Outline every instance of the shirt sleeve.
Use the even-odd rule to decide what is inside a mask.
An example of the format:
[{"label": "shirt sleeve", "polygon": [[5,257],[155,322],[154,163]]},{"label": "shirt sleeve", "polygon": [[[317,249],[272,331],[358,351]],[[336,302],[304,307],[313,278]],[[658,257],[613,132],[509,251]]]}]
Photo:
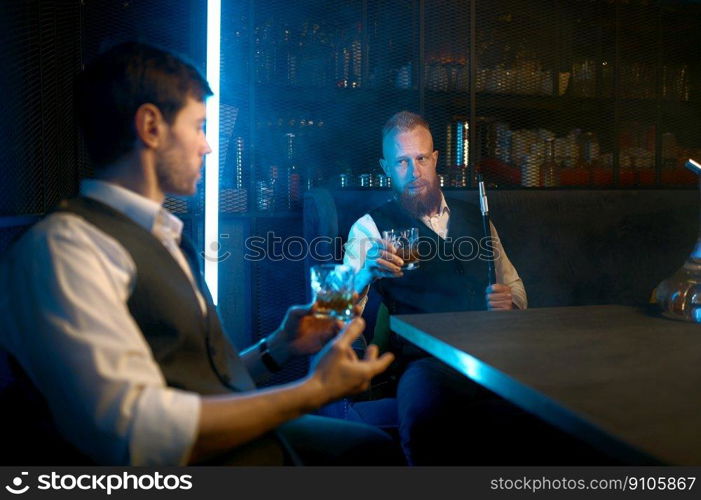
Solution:
[{"label": "shirt sleeve", "polygon": [[526,309],[528,304],[525,287],[515,268],[510,261],[503,247],[495,227],[490,221],[490,227],[492,235],[494,239],[495,263],[495,267],[497,282],[505,284],[511,288],[513,304],[519,309]]},{"label": "shirt sleeve", "polygon": [[[353,224],[349,232],[348,239],[344,247],[344,264],[351,266],[356,274],[364,265],[366,256],[372,245],[372,241],[381,238],[381,236],[375,222],[369,214],[366,214]],[[362,315],[368,300],[368,296],[366,293],[358,303]]]},{"label": "shirt sleeve", "polygon": [[101,464],[163,465],[181,465],[187,462],[196,434],[199,420],[200,402],[199,395],[169,388],[138,326],[130,315],[126,303],[135,271],[132,259],[120,244],[75,216],[61,214],[44,220],[23,238],[3,265],[3,286],[11,298],[4,304],[9,320],[8,348],[15,356],[46,399],[58,428],[69,442]]},{"label": "shirt sleeve", "polygon": [[353,268],[356,273],[363,267],[368,250],[371,248],[373,240],[380,239],[381,236],[375,222],[369,214],[366,214],[353,224],[349,232],[348,239],[344,246],[344,264],[349,265]]}]

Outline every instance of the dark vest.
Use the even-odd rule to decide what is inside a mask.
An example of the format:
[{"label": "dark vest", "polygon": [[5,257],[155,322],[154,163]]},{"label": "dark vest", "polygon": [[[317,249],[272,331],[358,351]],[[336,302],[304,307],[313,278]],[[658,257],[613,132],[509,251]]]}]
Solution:
[{"label": "dark vest", "polygon": [[[190,281],[180,266],[157,238],[129,218],[100,202],[87,198],[77,198],[60,203],[55,211],[75,213],[121,243],[136,263],[136,284],[126,304],[148,343],[168,385],[204,395],[253,390],[255,385],[237,352],[225,336],[199,268],[199,259],[193,246],[183,237],[181,245],[199,288],[207,301],[207,315],[203,315]],[[0,394],[3,404],[14,408],[23,420],[14,422],[13,429],[22,441],[7,449],[26,452],[18,455],[23,463],[38,465],[70,464],[75,465],[93,465],[92,460],[85,456],[60,436],[51,418],[48,406],[29,378],[13,358],[9,360],[16,379],[10,390]],[[277,432],[272,431],[249,443],[213,460],[212,464],[251,465],[280,465],[298,463],[295,453]]]},{"label": "dark vest", "polygon": [[80,197],[60,203],[56,211],[75,213],[118,241],[130,254],[136,266],[136,283],[127,303],[130,312],[151,348],[154,357],[161,369],[169,386],[206,395],[252,390],[255,385],[237,352],[226,337],[199,268],[199,259],[193,246],[183,237],[181,247],[190,265],[194,277],[207,302],[207,315],[203,315],[190,281],[180,266],[160,241],[148,231],[129,218],[108,206],[90,198]]},{"label": "dark vest", "polygon": [[419,228],[421,261],[418,269],[404,272],[404,277],[377,280],[374,285],[391,314],[403,314],[479,310],[486,310],[485,291],[487,284],[487,262],[479,258],[480,252],[479,242],[483,235],[480,212],[478,206],[460,201],[448,199],[450,210],[448,238],[443,240],[420,220],[415,218],[402,209],[397,201],[391,201],[371,211],[370,214],[381,234],[383,230],[415,227]]}]

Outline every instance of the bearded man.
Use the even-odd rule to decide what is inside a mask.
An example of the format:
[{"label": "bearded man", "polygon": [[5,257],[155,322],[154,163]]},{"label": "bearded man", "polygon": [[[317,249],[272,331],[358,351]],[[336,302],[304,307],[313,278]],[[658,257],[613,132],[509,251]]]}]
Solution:
[{"label": "bearded man", "polygon": [[[364,302],[371,285],[378,292],[389,314],[407,314],[475,310],[493,310],[526,309],[527,301],[524,285],[502,246],[495,228],[491,225],[491,239],[485,242],[479,206],[455,199],[446,199],[440,188],[436,171],[438,156],[427,121],[417,114],[402,111],[392,116],[383,127],[382,136],[383,157],[379,164],[390,178],[395,198],[365,215],[352,224],[343,260],[356,270],[355,288]],[[472,444],[476,433],[455,431],[468,427],[466,413],[473,419],[475,405],[491,404],[496,397],[396,335],[390,333],[389,348],[397,357],[393,370],[399,380],[396,391],[401,439],[409,463],[423,465],[447,465],[484,463],[469,457],[461,447],[451,446],[461,439]],[[418,227],[420,264],[417,269],[402,271],[404,262],[393,245],[381,237],[383,230]],[[488,284],[487,258],[494,259],[497,284]]]},{"label": "bearded man", "polygon": [[[398,314],[476,310],[503,310],[528,307],[524,284],[504,251],[495,228],[491,225],[491,241],[484,243],[479,207],[456,199],[446,200],[439,186],[436,168],[438,157],[428,123],[421,116],[403,110],[391,117],[383,128],[383,157],[379,163],[391,181],[395,196],[393,200],[371,211],[355,222],[350,230],[344,260],[356,270],[356,289],[361,296],[366,294],[371,284],[376,288],[391,314]],[[404,262],[390,243],[381,239],[382,230],[415,227],[419,228],[421,261],[419,269],[402,272]],[[487,257],[494,259],[497,284],[487,284]]]}]

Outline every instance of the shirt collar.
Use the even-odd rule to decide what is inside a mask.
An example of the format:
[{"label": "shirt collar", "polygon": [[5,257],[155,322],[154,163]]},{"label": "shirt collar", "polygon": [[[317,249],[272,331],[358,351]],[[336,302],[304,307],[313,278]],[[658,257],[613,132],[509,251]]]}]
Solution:
[{"label": "shirt collar", "polygon": [[431,217],[435,218],[439,218],[446,214],[450,214],[450,209],[442,192],[441,193],[441,204],[439,210],[437,214],[433,216],[423,216],[427,219],[430,219]]},{"label": "shirt collar", "polygon": [[441,194],[441,205],[440,209],[439,214],[442,215],[446,213],[450,214],[450,209],[444,196],[442,192]]},{"label": "shirt collar", "polygon": [[179,240],[183,225],[182,221],[173,215],[158,203],[137,193],[112,183],[93,179],[85,179],[81,182],[80,195],[94,199],[107,205],[128,217],[138,224],[152,233],[164,230],[172,234],[176,240]]}]

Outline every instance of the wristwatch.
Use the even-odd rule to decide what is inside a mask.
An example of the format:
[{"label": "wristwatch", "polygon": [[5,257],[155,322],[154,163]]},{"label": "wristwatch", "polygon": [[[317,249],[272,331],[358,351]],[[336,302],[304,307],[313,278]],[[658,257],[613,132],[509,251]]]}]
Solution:
[{"label": "wristwatch", "polygon": [[267,338],[262,338],[259,343],[259,350],[262,362],[270,372],[274,373],[278,372],[282,370],[282,366],[277,363],[269,352],[267,342]]}]

